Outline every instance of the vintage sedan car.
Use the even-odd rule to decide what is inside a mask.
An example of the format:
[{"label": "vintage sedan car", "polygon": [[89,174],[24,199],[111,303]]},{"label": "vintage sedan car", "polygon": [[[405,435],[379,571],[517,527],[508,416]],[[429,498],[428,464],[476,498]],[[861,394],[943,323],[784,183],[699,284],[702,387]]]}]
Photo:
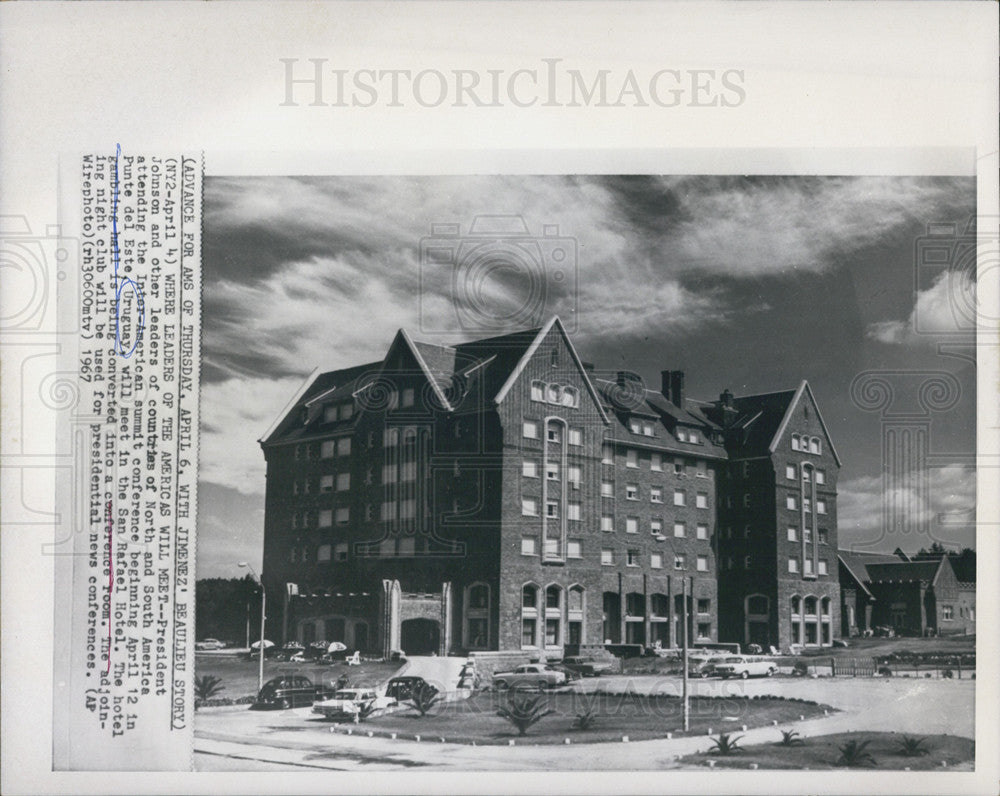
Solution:
[{"label": "vintage sedan car", "polygon": [[195,647],[196,651],[212,651],[222,649],[226,647],[225,643],[217,639],[212,638],[208,638],[195,643]]},{"label": "vintage sedan car", "polygon": [[314,684],[309,678],[302,676],[285,675],[268,680],[261,689],[255,702],[251,705],[251,709],[285,709],[311,705],[314,701],[327,698],[330,694],[330,690],[323,686]]},{"label": "vintage sedan car", "polygon": [[396,700],[400,702],[411,699],[416,691],[421,688],[427,688],[431,689],[432,693],[437,693],[439,689],[422,678],[417,676],[402,676],[392,678],[389,682],[386,689],[385,696]]},{"label": "vintage sedan car", "polygon": [[719,658],[689,658],[688,663],[688,673],[689,677],[707,678],[720,675],[717,670],[717,666],[721,659]]},{"label": "vintage sedan car", "polygon": [[564,658],[561,665],[566,668],[577,672],[581,677],[597,677],[603,674],[613,672],[614,666],[612,663],[584,656],[569,656]]},{"label": "vintage sedan car", "polygon": [[398,704],[396,698],[388,696],[380,697],[373,688],[345,688],[337,691],[328,699],[313,704],[312,712],[323,716],[328,719],[350,719],[356,722]]},{"label": "vintage sedan car", "polygon": [[732,677],[740,677],[744,679],[753,676],[765,676],[770,677],[778,671],[777,664],[769,660],[755,659],[743,656],[732,656],[724,658],[715,665],[715,673],[725,679]]},{"label": "vintage sedan car", "polygon": [[513,671],[496,673],[493,676],[493,684],[496,689],[501,690],[509,688],[536,688],[542,690],[553,687],[565,685],[567,681],[566,674],[543,664],[526,664],[516,667]]}]

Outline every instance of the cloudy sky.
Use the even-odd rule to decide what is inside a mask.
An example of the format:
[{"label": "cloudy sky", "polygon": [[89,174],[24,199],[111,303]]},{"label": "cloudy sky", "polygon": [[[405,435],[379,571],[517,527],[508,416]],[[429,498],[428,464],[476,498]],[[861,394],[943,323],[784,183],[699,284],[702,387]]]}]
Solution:
[{"label": "cloudy sky", "polygon": [[[838,495],[841,547],[915,550],[936,540],[960,546],[973,544],[974,473],[965,458],[974,450],[975,376],[966,340],[974,285],[960,255],[952,267],[925,267],[927,250],[955,250],[975,209],[972,178],[794,177],[482,177],[207,178],[205,189],[198,577],[237,576],[236,560],[259,564],[263,525],[264,462],[257,440],[314,368],[331,369],[380,359],[400,326],[419,339],[449,342],[493,334],[498,327],[535,325],[558,313],[582,357],[603,369],[629,368],[658,386],[660,369],[685,370],[688,396],[711,400],[727,387],[737,394],[794,388],[802,378],[809,380],[843,461]],[[880,523],[883,420],[852,402],[850,385],[859,372],[896,370],[897,400],[907,400],[927,371],[947,371],[959,388],[953,407],[931,414],[931,470],[897,487],[895,498],[912,506],[918,533],[885,532]],[[523,269],[491,270],[477,256],[471,224],[481,216],[480,229],[507,228],[519,218],[533,239]],[[459,272],[435,261],[445,223],[464,241]],[[943,234],[944,247],[922,244],[929,224],[955,224],[956,238]]]}]

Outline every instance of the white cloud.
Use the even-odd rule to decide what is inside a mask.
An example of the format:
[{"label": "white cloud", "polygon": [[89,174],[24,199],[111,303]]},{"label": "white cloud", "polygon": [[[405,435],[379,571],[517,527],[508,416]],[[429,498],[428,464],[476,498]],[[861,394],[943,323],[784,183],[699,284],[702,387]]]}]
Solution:
[{"label": "white cloud", "polygon": [[[976,473],[974,469],[957,464],[915,472],[908,477],[902,476],[885,492],[881,477],[861,476],[838,484],[838,527],[842,536],[841,544],[846,547],[844,538],[872,540],[899,533],[905,529],[884,527],[884,508],[890,509],[890,513],[902,513],[907,519],[907,527],[927,536],[919,539],[900,539],[900,543],[915,549],[947,536],[950,524],[972,525],[974,520]],[[942,515],[950,515],[943,522]]]},{"label": "white cloud", "polygon": [[975,284],[964,271],[944,271],[934,282],[931,287],[918,293],[913,310],[906,321],[884,321],[870,324],[865,336],[884,344],[916,347],[936,344],[943,335],[974,332],[975,324],[974,320],[976,289]]}]

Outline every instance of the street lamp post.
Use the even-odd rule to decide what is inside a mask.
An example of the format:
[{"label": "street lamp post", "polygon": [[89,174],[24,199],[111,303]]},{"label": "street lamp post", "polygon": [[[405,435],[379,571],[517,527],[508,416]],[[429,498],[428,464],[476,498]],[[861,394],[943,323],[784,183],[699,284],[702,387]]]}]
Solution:
[{"label": "street lamp post", "polygon": [[243,561],[238,563],[239,567],[248,569],[254,581],[261,589],[262,598],[261,605],[261,621],[259,645],[259,669],[258,694],[263,687],[264,681],[264,667],[265,645],[264,640],[266,613],[266,591],[261,580],[251,565],[247,562]]}]

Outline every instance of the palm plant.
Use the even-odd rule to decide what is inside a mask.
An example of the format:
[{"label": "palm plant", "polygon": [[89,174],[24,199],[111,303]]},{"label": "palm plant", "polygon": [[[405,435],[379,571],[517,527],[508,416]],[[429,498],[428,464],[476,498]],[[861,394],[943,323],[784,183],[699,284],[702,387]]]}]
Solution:
[{"label": "palm plant", "polygon": [[923,746],[927,739],[916,737],[905,736],[900,740],[900,745],[897,751],[901,755],[908,757],[917,757],[929,754],[929,750]]},{"label": "palm plant", "polygon": [[583,713],[577,714],[576,718],[573,724],[573,728],[579,730],[587,730],[592,726],[596,719],[593,709],[590,709]]},{"label": "palm plant", "polygon": [[713,740],[713,747],[710,753],[728,756],[736,752],[741,751],[738,742],[743,736],[732,737],[731,734],[723,733],[719,735],[719,737]]},{"label": "palm plant", "polygon": [[839,748],[841,756],[837,764],[849,767],[859,767],[868,764],[873,765],[877,764],[874,758],[866,749],[872,741],[869,740],[860,741],[856,740],[851,740]]},{"label": "palm plant", "polygon": [[221,678],[211,675],[203,675],[194,679],[195,699],[195,710],[202,703],[207,701],[220,693],[225,688],[222,684]]},{"label": "palm plant", "polygon": [[800,737],[798,732],[793,730],[781,730],[782,739],[779,743],[783,746],[789,747],[803,744],[804,740]]},{"label": "palm plant", "polygon": [[508,694],[506,704],[498,708],[497,715],[506,719],[517,728],[520,736],[525,736],[528,729],[542,718],[556,712],[548,707],[547,701],[543,702],[543,695],[532,696],[525,694],[514,693]]},{"label": "palm plant", "polygon": [[427,681],[423,681],[416,684],[411,693],[411,697],[409,701],[422,717],[439,701],[440,695],[438,689],[426,682]]}]

